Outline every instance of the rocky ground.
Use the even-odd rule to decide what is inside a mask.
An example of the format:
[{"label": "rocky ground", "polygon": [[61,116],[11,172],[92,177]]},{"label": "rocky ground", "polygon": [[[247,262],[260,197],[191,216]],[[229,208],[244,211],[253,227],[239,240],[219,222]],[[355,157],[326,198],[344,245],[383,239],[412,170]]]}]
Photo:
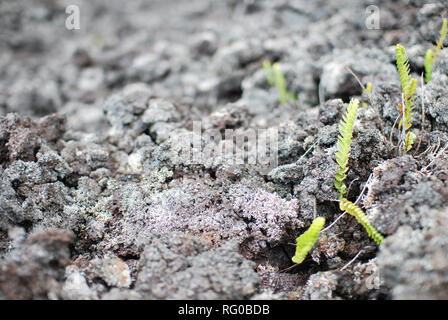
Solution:
[{"label": "rocky ground", "polygon": [[[442,19],[448,16],[446,1],[340,1],[200,0],[159,1],[63,0],[1,0],[0,5],[0,299],[436,299],[448,298],[448,50],[442,50],[433,68],[433,79],[422,90],[420,81],[426,50],[438,40]],[[362,101],[355,127],[347,181],[352,185],[347,198],[354,200],[365,190],[361,203],[373,224],[387,239],[378,247],[353,217],[346,215],[323,234],[304,263],[290,270],[296,237],[308,228],[315,212],[327,219],[327,226],[340,215],[333,181],[337,168],[335,154],[339,120],[352,96]],[[232,129],[243,135],[256,127],[278,132],[278,164],[269,170],[249,161],[239,164],[232,153],[193,162],[178,155],[186,137],[206,143],[193,129],[194,121],[200,121],[203,130],[216,130],[225,144],[225,129]],[[401,93],[394,48],[399,42],[407,49],[414,78],[418,78],[412,129],[418,137],[414,148],[405,155],[398,153],[395,125]],[[279,62],[290,90],[298,96],[297,102],[279,103],[276,89],[268,85],[262,64],[265,59]],[[80,6],[80,30],[66,30],[66,7],[72,3]],[[372,3],[380,9],[380,30],[370,30],[365,27],[366,7]],[[371,81],[373,90],[369,96],[345,67],[350,67],[364,85]],[[245,145],[248,160],[256,155],[253,146]]]}]

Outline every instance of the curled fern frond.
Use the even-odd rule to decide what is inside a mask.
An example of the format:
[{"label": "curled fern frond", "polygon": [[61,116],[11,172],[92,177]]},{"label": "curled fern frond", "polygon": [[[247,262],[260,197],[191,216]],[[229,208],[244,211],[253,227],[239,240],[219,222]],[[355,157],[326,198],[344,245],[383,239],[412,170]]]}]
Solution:
[{"label": "curled fern frond", "polygon": [[383,242],[384,238],[370,222],[368,218],[361,208],[355,204],[346,199],[342,199],[340,203],[340,210],[345,211],[355,217],[360,224],[364,227],[370,237],[379,245]]},{"label": "curled fern frond", "polygon": [[319,237],[320,232],[325,224],[325,218],[321,217],[316,217],[313,221],[311,225],[306,232],[297,238],[297,243],[295,255],[292,257],[292,261],[297,264],[299,264],[303,262],[309,252],[312,248]]},{"label": "curled fern frond", "polygon": [[336,153],[336,160],[339,166],[338,170],[335,176],[334,186],[338,190],[340,195],[339,198],[342,199],[346,192],[347,188],[344,182],[347,176],[348,166],[348,161],[350,154],[350,145],[352,141],[353,133],[353,127],[356,116],[357,110],[359,106],[359,100],[353,98],[350,102],[346,112],[343,116],[339,125],[339,134],[337,146],[338,151]]}]

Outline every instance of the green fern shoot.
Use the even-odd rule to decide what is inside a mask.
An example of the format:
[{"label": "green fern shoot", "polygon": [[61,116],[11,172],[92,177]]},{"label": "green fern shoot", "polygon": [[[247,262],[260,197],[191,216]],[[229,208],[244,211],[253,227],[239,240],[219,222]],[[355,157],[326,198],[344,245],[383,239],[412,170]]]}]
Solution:
[{"label": "green fern shoot", "polygon": [[364,227],[370,237],[379,245],[383,242],[384,238],[370,222],[368,218],[361,208],[355,204],[346,199],[342,199],[340,203],[340,209],[347,212],[351,215],[355,217],[358,222]]},{"label": "green fern shoot", "polygon": [[268,82],[271,86],[276,86],[280,103],[285,103],[289,100],[292,101],[296,101],[297,97],[291,92],[287,90],[286,86],[287,86],[286,80],[283,74],[280,69],[280,67],[278,63],[271,64],[267,59],[263,63],[263,67],[266,73],[266,77]]},{"label": "green fern shoot", "polygon": [[434,62],[435,61],[434,56],[434,52],[430,49],[429,48],[426,52],[424,65],[425,69],[425,82],[427,83],[431,80],[432,76],[432,65]]},{"label": "green fern shoot", "polygon": [[274,86],[275,82],[274,81],[274,74],[272,66],[270,61],[266,60],[263,63],[263,67],[265,71],[266,75],[266,78],[269,85]]},{"label": "green fern shoot", "polygon": [[417,80],[410,76],[410,69],[408,57],[403,46],[397,43],[396,52],[397,68],[400,76],[400,80],[402,91],[402,102],[399,106],[401,117],[398,127],[402,129],[401,135],[401,139],[404,145],[405,152],[408,152],[412,147],[415,138],[415,134],[409,131],[413,117],[413,112],[414,107],[413,105],[414,95],[417,83]]},{"label": "green fern shoot", "polygon": [[448,19],[444,18],[440,32],[440,36],[439,40],[436,41],[436,46],[434,46],[434,50],[430,49],[426,51],[424,67],[425,67],[425,81],[427,84],[430,80],[431,82],[432,74],[432,66],[435,60],[441,50],[442,50],[444,42],[448,32],[447,20]]},{"label": "green fern shoot", "polygon": [[[366,86],[363,90],[363,93],[369,94],[368,95],[372,93],[372,83],[370,82],[368,82]],[[366,108],[368,103],[364,102],[362,104],[364,108]]]},{"label": "green fern shoot", "polygon": [[348,166],[348,162],[350,154],[350,147],[353,136],[353,127],[356,117],[357,110],[359,106],[359,100],[353,98],[350,102],[346,112],[343,116],[339,126],[339,135],[336,155],[336,159],[339,166],[338,170],[335,176],[334,186],[339,192],[339,197],[340,209],[354,216],[357,220],[366,230],[371,238],[379,245],[384,239],[382,236],[369,221],[363,210],[355,204],[346,199],[345,196],[347,188],[344,182],[347,176]]},{"label": "green fern shoot", "polygon": [[316,217],[308,229],[308,230],[296,239],[297,244],[296,248],[296,252],[292,259],[293,263],[299,264],[303,262],[309,252],[312,248],[319,237],[320,232],[325,224],[325,218],[321,217]]},{"label": "green fern shoot", "polygon": [[336,160],[339,166],[337,173],[335,176],[334,186],[339,192],[339,198],[343,199],[347,190],[347,188],[344,182],[347,176],[348,166],[348,161],[350,154],[350,145],[352,140],[353,134],[353,127],[356,116],[357,110],[359,106],[359,100],[353,98],[350,102],[346,112],[343,116],[339,125],[339,133],[336,156]]}]

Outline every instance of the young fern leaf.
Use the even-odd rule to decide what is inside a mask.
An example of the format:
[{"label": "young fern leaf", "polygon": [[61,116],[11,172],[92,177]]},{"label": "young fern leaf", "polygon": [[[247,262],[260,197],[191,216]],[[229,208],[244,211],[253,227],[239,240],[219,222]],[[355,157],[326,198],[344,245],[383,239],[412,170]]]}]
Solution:
[{"label": "young fern leaf", "polygon": [[[412,105],[415,91],[417,83],[417,79],[412,79],[408,88],[408,91],[404,93],[405,98],[405,102],[404,115],[402,120],[400,121],[399,126],[400,128],[403,124],[406,130],[407,130],[411,127],[412,115],[412,111],[415,107]],[[406,99],[406,97],[410,97],[410,99]]]},{"label": "young fern leaf", "polygon": [[265,71],[266,75],[266,79],[267,79],[269,85],[273,86],[274,84],[274,76],[273,74],[271,62],[267,60],[266,59],[263,63],[263,67]]},{"label": "young fern leaf", "polygon": [[436,41],[435,56],[437,57],[438,54],[440,50],[442,50],[444,42],[448,32],[448,27],[447,20],[448,19],[444,18],[440,32],[440,36],[439,40]]},{"label": "young fern leaf", "polygon": [[379,245],[383,242],[384,238],[376,229],[370,222],[368,218],[361,208],[355,204],[346,199],[342,199],[340,203],[340,210],[345,211],[355,217],[360,224],[365,228],[369,236]]},{"label": "young fern leaf", "polygon": [[410,148],[411,150],[413,144],[416,137],[416,136],[413,132],[409,131],[406,136],[405,141],[405,148],[406,152],[410,151]]},{"label": "young fern leaf", "polygon": [[295,101],[298,99],[293,93],[288,91],[286,87],[287,84],[284,76],[280,69],[280,67],[278,63],[271,64],[267,59],[263,63],[263,67],[266,73],[266,77],[268,82],[271,86],[275,86],[277,90],[280,103],[286,103],[288,100]]},{"label": "young fern leaf", "polygon": [[292,257],[292,261],[297,264],[299,264],[303,262],[309,252],[312,248],[319,237],[320,232],[325,224],[325,218],[321,217],[316,217],[313,221],[311,225],[306,232],[297,238],[297,243],[295,255]]},{"label": "young fern leaf", "polygon": [[396,50],[396,59],[397,67],[400,77],[400,81],[402,89],[403,97],[403,105],[399,104],[399,107],[402,117],[401,121],[399,123],[399,128],[403,128],[402,132],[402,136],[405,152],[409,151],[412,147],[413,142],[416,134],[409,134],[405,132],[411,128],[411,123],[413,114],[412,112],[414,108],[413,103],[414,95],[417,84],[417,80],[410,76],[410,69],[408,57],[403,46],[397,43]]},{"label": "young fern leaf", "polygon": [[348,161],[350,154],[350,145],[352,140],[353,134],[353,127],[356,116],[357,110],[359,106],[359,100],[353,98],[350,102],[346,112],[343,116],[341,121],[339,125],[339,134],[337,146],[338,151],[336,153],[336,160],[339,166],[338,170],[335,176],[334,186],[339,192],[339,197],[340,199],[344,198],[347,188],[344,182],[347,176],[348,166]]},{"label": "young fern leaf", "polygon": [[432,76],[432,65],[434,62],[434,52],[430,49],[429,48],[426,52],[424,65],[425,69],[425,82],[427,83],[431,80]]},{"label": "young fern leaf", "polygon": [[283,74],[280,69],[280,67],[278,63],[274,63],[273,66],[274,78],[274,82],[277,88],[280,103],[286,103],[288,98],[289,98],[288,94],[289,94],[286,88],[286,80]]},{"label": "young fern leaf", "polygon": [[440,32],[440,36],[439,40],[436,41],[436,45],[434,49],[434,52],[431,48],[426,51],[425,60],[424,67],[425,65],[425,82],[427,83],[431,80],[432,74],[432,65],[434,62],[440,51],[443,47],[443,44],[447,35],[448,31],[447,19],[445,18],[444,18]]},{"label": "young fern leaf", "polygon": [[[350,146],[352,139],[354,122],[356,118],[356,113],[359,106],[359,101],[356,99],[352,99],[348,107],[346,112],[343,116],[339,126],[338,150],[336,153],[336,158],[339,168],[335,177],[334,186],[339,191],[340,209],[347,212],[355,217],[360,224],[365,228],[369,235],[378,245],[385,239],[383,237],[369,221],[367,217],[360,207],[345,198],[346,188],[344,181],[347,176],[348,166],[348,161],[350,154]],[[317,232],[316,241],[317,240],[318,234]]]},{"label": "young fern leaf", "polygon": [[411,81],[410,70],[409,61],[406,53],[404,48],[401,44],[397,44],[396,47],[396,62],[400,78],[401,85],[403,92],[405,92],[409,85]]},{"label": "young fern leaf", "polygon": [[[364,90],[363,88],[363,93],[370,94],[372,93],[372,83],[370,82],[368,82],[365,88]],[[362,104],[364,108],[366,108],[368,103],[364,102]]]},{"label": "young fern leaf", "polygon": [[366,92],[371,93],[372,93],[372,83],[370,82],[368,82],[366,86]]}]

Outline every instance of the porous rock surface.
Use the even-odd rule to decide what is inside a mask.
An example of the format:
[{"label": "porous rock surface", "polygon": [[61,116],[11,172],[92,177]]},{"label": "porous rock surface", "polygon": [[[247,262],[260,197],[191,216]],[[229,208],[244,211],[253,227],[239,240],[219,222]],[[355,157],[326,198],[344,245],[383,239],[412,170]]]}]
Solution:
[{"label": "porous rock surface", "polygon": [[[365,27],[367,1],[236,1],[232,0],[130,1],[123,12],[121,1],[55,1],[4,0],[0,2],[0,206],[0,299],[446,299],[448,278],[448,153],[448,50],[441,51],[434,65],[431,83],[417,87],[412,129],[418,137],[411,153],[397,153],[397,124],[401,92],[393,47],[400,42],[408,52],[414,77],[420,79],[426,51],[438,37],[442,19],[448,12],[443,1],[374,1],[381,11],[380,30],[370,30]],[[365,187],[360,203],[375,227],[387,238],[379,248],[352,216],[346,215],[322,235],[304,263],[291,271],[280,272],[291,266],[295,240],[311,223],[315,214],[327,218],[327,225],[339,217],[338,194],[333,185],[337,167],[335,156],[339,122],[352,96],[362,100],[354,130],[347,182],[351,185],[347,198],[354,201]],[[187,146],[220,150],[235,140],[226,134],[227,129],[246,137],[260,128],[277,134],[277,163],[257,163],[257,145],[249,139],[234,146],[238,152],[224,151],[193,159],[180,152]],[[298,98],[296,102],[279,103],[276,88],[269,86],[261,63],[266,59],[279,62],[289,88]],[[80,31],[65,29],[65,7],[78,4],[82,15]],[[364,92],[347,67],[365,84],[372,82],[372,94]]]}]

